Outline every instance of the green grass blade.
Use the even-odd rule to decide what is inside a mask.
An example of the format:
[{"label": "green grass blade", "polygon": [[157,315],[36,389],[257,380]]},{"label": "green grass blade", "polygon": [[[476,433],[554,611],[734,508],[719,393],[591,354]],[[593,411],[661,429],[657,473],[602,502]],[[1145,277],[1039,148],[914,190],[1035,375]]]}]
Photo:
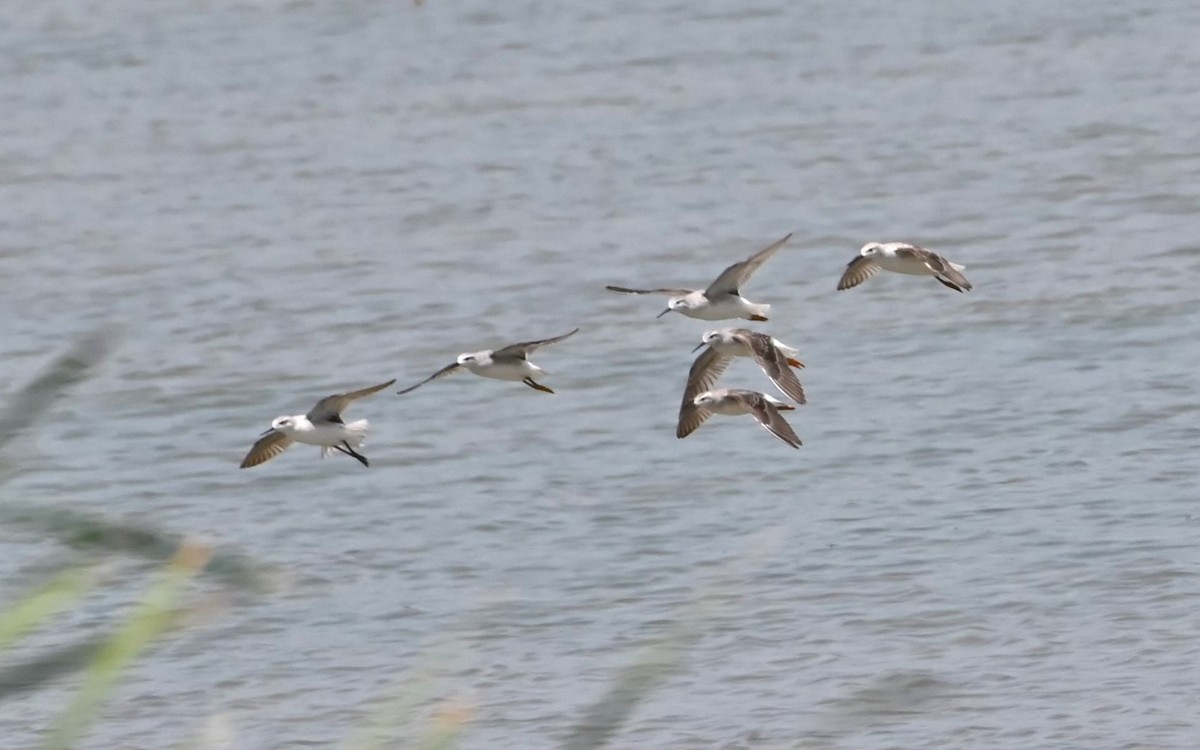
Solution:
[{"label": "green grass blade", "polygon": [[[355,735],[340,746],[345,750],[384,750],[395,746],[397,734],[409,737],[419,734],[411,726],[417,706],[432,699],[437,681],[461,656],[465,648],[460,638],[455,638],[444,642],[424,653],[419,663],[390,691],[391,695],[371,712],[364,724]],[[457,736],[461,733],[468,711],[461,706],[453,710],[445,708],[436,717],[434,727],[420,738],[418,746],[422,750],[447,750],[453,747]]]},{"label": "green grass blade", "polygon": [[[95,549],[134,555],[156,561],[170,559],[183,541],[182,535],[128,522],[112,521],[99,516],[71,509],[21,503],[0,504],[0,522],[7,526],[23,526],[54,537],[65,544],[81,549]],[[262,593],[276,588],[270,567],[236,551],[218,549],[213,551],[205,572],[230,585]]]},{"label": "green grass blade", "polygon": [[85,671],[81,688],[66,710],[48,732],[44,747],[53,750],[66,750],[81,736],[94,719],[105,699],[109,697],[121,672],[134,661],[140,652],[167,630],[175,620],[174,604],[187,582],[208,564],[208,551],[196,545],[184,543],[159,580],[150,589],[131,615],[100,650]]},{"label": "green grass blade", "polygon": [[445,705],[435,718],[433,725],[420,739],[417,745],[418,750],[453,750],[457,745],[457,740],[464,730],[469,717],[469,711],[465,706]]},{"label": "green grass blade", "polygon": [[45,585],[24,599],[0,611],[0,653],[5,650],[44,621],[86,593],[96,579],[96,569],[92,567],[82,567],[63,572],[53,578]]},{"label": "green grass blade", "polygon": [[56,648],[51,651],[39,653],[22,662],[6,666],[0,674],[0,702],[26,694],[66,675],[79,671],[92,661],[110,637],[102,635],[92,635],[77,640],[72,644]]},{"label": "green grass blade", "polygon": [[[6,665],[0,673],[0,702],[34,691],[49,683],[87,668],[113,638],[114,630],[107,633],[85,636],[70,644],[39,653],[21,662]],[[207,615],[202,609],[180,608],[171,613],[169,628],[175,628],[190,624]]]},{"label": "green grass blade", "polygon": [[639,703],[649,695],[660,682],[680,667],[687,652],[700,636],[700,621],[697,615],[683,617],[679,624],[662,638],[646,647],[634,663],[621,670],[605,694],[588,708],[561,745],[564,750],[593,750],[605,746],[616,732],[622,727]]},{"label": "green grass blade", "polygon": [[28,384],[9,397],[8,407],[0,411],[0,449],[20,433],[38,421],[56,400],[64,394],[68,388],[86,379],[96,365],[106,357],[112,346],[113,336],[110,331],[99,331],[81,338],[67,351],[61,355]]}]

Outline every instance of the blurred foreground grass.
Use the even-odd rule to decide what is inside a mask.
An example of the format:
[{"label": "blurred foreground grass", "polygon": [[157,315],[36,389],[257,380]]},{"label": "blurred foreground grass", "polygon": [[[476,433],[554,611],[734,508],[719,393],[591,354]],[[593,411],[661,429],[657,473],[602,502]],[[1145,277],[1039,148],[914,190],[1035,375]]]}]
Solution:
[{"label": "blurred foreground grass", "polygon": [[[56,616],[107,584],[101,557],[117,554],[166,562],[153,578],[140,601],[107,633],[88,633],[74,642],[0,668],[0,701],[10,700],[62,676],[78,674],[79,689],[45,734],[43,747],[56,750],[72,747],[86,733],[116,690],[120,675],[157,640],[187,625],[189,609],[180,604],[192,579],[203,573],[232,588],[263,594],[270,590],[269,568],[246,555],[201,544],[177,533],[68,509],[27,505],[0,498],[0,523],[53,538],[91,558],[31,585],[27,594],[0,607],[0,659],[5,658],[22,639],[38,629],[51,626]],[[462,647],[457,644],[448,649],[435,649],[426,655],[427,664],[406,676],[343,746],[348,750],[373,750],[401,746],[430,750],[451,750],[465,733],[471,714],[470,703],[459,699],[436,701],[432,719],[422,722],[413,715],[435,700],[437,675]],[[564,750],[603,748],[623,726],[640,703],[679,666],[701,632],[711,596],[680,613],[671,631],[645,645],[635,660],[617,674],[603,695],[583,712],[560,745]],[[9,399],[0,415],[0,451],[45,417],[52,405],[72,387],[88,378],[112,348],[112,333],[100,332],[81,339]],[[183,746],[201,750],[235,746],[224,731],[212,731]],[[0,487],[10,480],[13,468],[0,461]]]},{"label": "blurred foreground grass", "polygon": [[[0,520],[7,529],[21,529],[53,538],[91,557],[75,567],[51,575],[47,580],[31,584],[32,592],[0,607],[0,657],[6,657],[23,638],[40,628],[51,626],[54,617],[106,583],[99,556],[118,554],[167,562],[136,606],[108,633],[89,633],[70,644],[39,653],[0,670],[0,700],[11,699],[66,674],[80,673],[81,686],[72,700],[46,733],[45,748],[68,748],[84,734],[113,690],[120,675],[148,646],[173,629],[184,626],[186,609],[177,606],[190,579],[203,571],[234,587],[260,592],[267,590],[266,567],[239,553],[212,549],[172,532],[72,510],[24,504],[5,498],[0,499]],[[27,434],[72,387],[87,379],[112,349],[114,334],[103,330],[80,339],[8,399],[0,413],[0,451]],[[7,484],[15,471],[11,461],[0,462],[0,485]]]}]

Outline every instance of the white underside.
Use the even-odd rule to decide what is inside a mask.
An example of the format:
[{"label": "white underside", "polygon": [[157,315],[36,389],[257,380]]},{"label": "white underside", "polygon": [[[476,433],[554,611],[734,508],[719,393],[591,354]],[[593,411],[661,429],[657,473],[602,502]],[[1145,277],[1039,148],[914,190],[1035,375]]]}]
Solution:
[{"label": "white underside", "polygon": [[486,365],[472,364],[466,365],[474,374],[495,379],[514,381],[522,381],[526,378],[535,377],[545,372],[541,368],[527,361],[523,360],[518,362],[491,363]]},{"label": "white underside", "polygon": [[295,429],[285,432],[288,436],[299,443],[323,447],[322,455],[327,454],[333,447],[347,443],[354,449],[361,447],[369,431],[369,421],[364,419],[342,425],[332,423],[303,426],[299,429]]},{"label": "white underside", "polygon": [[[902,258],[893,256],[881,255],[875,261],[886,270],[909,275],[935,275],[937,274],[922,261],[910,258]],[[960,272],[965,270],[965,266],[950,262],[950,266]]]},{"label": "white underside", "polygon": [[898,273],[912,275],[934,275],[934,271],[928,267],[925,263],[916,259],[881,256],[876,261],[883,269]]},{"label": "white underside", "polygon": [[[731,416],[735,416],[752,413],[750,409],[746,408],[739,400],[732,398],[723,398],[714,403],[709,404],[704,407],[714,413]],[[767,394],[761,394],[768,402],[777,407],[790,408],[787,403]]]},{"label": "white underside", "polygon": [[[725,342],[718,339],[710,344],[724,355],[731,356],[753,357],[753,352],[749,347],[739,342]],[[791,347],[772,337],[773,344],[788,358],[799,358],[799,353],[798,349]]]},{"label": "white underside", "polygon": [[755,315],[766,318],[770,310],[770,305],[752,303],[740,296],[726,295],[715,302],[703,297],[692,307],[677,307],[676,311],[690,318],[712,321],[726,320],[739,318],[748,319]]},{"label": "white underside", "polygon": [[750,413],[740,402],[732,400],[723,400],[707,406],[706,408],[717,414],[732,416],[736,416]]}]

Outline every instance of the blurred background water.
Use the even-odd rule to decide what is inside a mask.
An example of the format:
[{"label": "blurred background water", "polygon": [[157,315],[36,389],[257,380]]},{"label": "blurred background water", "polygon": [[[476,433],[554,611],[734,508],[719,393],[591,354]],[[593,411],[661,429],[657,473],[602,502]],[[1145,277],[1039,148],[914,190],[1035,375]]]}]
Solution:
[{"label": "blurred background water", "polygon": [[[128,676],[87,747],[170,747],[214,716],[232,726],[237,748],[324,746],[349,735],[380,698],[450,642],[443,690],[470,708],[469,748],[553,748],[644,641],[666,632],[699,601],[718,600],[680,671],[647,699],[612,744],[622,748],[1195,748],[1200,742],[1194,692],[1200,640],[1200,526],[1197,519],[1200,142],[1200,7],[1193,2],[938,3],[632,2],[178,2],[54,1],[10,5],[0,26],[0,374],[7,394],[82,331],[117,323],[125,334],[101,374],[79,388],[11,461],[26,470],[4,492],[11,500],[84,509],[214,538],[291,571],[287,592],[227,611],[161,645]],[[683,442],[672,436],[680,390],[705,322],[657,314],[662,300],[609,295],[603,284],[697,285],[788,231],[797,235],[746,287],[747,297],[775,305],[765,330],[801,349],[809,401],[791,419],[806,445],[793,452],[745,419],[716,418]],[[235,467],[273,416],[305,411],[319,396],[395,377],[413,383],[465,351],[562,333],[578,324],[581,334],[537,356],[556,395],[464,375],[358,403],[350,415],[372,419],[371,470],[303,445],[250,472]],[[974,292],[958,296],[929,279],[883,275],[850,292],[833,291],[842,267],[866,240],[917,241],[967,265]],[[0,746],[30,747],[73,688],[65,679],[0,704]],[[0,601],[67,554],[55,543],[10,527],[0,531]],[[114,586],[37,644],[54,645],[100,621],[140,588]],[[738,361],[724,382],[772,392],[758,369]]]}]

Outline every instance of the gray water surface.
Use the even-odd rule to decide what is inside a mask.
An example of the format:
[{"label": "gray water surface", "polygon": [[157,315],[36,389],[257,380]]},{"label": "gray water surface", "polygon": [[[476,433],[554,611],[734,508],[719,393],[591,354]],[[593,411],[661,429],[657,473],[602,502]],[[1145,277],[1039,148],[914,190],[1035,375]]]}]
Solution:
[{"label": "gray water surface", "polygon": [[[441,671],[430,692],[470,712],[463,748],[554,748],[644,643],[695,617],[702,637],[611,743],[616,748],[1197,748],[1196,688],[1200,644],[1200,522],[1197,518],[1200,142],[1200,7],[1193,2],[789,3],[382,2],[49,2],[11,7],[0,25],[0,370],[7,394],[82,332],[117,323],[124,335],[100,376],[80,386],[14,459],[25,468],[4,498],[84,509],[227,542],[290,573],[291,586],[254,604],[234,602],[155,649],[131,671],[85,746],[171,748],[214,719],[229,724],[237,748],[326,747],[348,737],[413,674]],[[682,442],[672,432],[691,349],[709,324],[673,315],[654,320],[664,300],[610,295],[604,284],[696,285],[789,231],[797,234],[745,289],[775,309],[763,329],[801,348],[809,402],[790,418],[805,446],[793,452],[745,419],[716,418]],[[581,334],[537,356],[556,395],[463,375],[358,403],[349,415],[372,419],[371,470],[302,445],[254,471],[235,467],[274,415],[304,412],[320,396],[393,378],[414,383],[463,351],[560,334],[578,325]],[[927,279],[882,275],[849,292],[833,291],[842,267],[866,240],[918,241],[966,265],[976,290],[960,296]],[[0,704],[0,747],[30,747],[74,692],[67,679]],[[19,596],[64,550],[21,529],[0,530],[0,601]],[[35,643],[47,646],[100,627],[141,583],[98,597]],[[736,362],[725,383],[770,390],[756,367]]]}]

